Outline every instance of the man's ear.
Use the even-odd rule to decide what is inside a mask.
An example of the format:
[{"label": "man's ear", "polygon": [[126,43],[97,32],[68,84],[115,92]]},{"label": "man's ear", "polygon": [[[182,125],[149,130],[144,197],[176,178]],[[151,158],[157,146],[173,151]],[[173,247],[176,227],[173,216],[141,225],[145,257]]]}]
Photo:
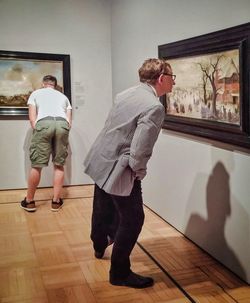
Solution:
[{"label": "man's ear", "polygon": [[160,85],[163,81],[163,76],[165,75],[161,74],[158,78],[157,81]]}]

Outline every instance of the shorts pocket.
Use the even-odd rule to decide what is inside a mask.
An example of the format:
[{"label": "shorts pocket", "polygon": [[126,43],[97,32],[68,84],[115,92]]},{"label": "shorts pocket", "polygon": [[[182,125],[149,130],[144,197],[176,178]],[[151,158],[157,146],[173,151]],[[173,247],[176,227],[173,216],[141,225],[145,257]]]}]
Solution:
[{"label": "shorts pocket", "polygon": [[45,125],[36,125],[35,128],[36,131],[39,132],[44,131],[42,130],[46,130],[50,127],[47,125],[48,126]]},{"label": "shorts pocket", "polygon": [[68,126],[62,126],[61,125],[62,129],[69,131],[70,129],[70,127]]}]

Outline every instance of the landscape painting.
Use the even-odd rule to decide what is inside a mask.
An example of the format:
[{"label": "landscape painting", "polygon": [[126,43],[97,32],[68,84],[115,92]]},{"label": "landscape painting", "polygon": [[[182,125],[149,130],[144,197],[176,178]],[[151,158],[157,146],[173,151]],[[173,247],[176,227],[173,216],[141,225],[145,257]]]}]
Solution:
[{"label": "landscape painting", "polygon": [[58,89],[63,90],[63,75],[62,62],[52,62],[29,60],[16,60],[0,59],[0,107],[27,107],[27,102],[28,98],[33,91],[41,87],[42,81],[43,76],[50,74],[55,76],[58,80]]},{"label": "landscape painting", "polygon": [[28,115],[28,110],[27,101],[31,93],[35,90],[42,87],[42,80],[45,75],[52,75],[56,77],[58,82],[57,89],[65,94],[71,100],[70,69],[70,55],[39,53],[21,52],[7,51],[0,51],[0,115]]},{"label": "landscape painting", "polygon": [[200,138],[200,140],[211,140],[210,144],[217,144],[222,142],[228,144],[241,147],[250,148],[250,89],[249,85],[250,65],[250,23],[239,25],[198,36],[157,46],[159,58],[163,58],[169,62],[172,68],[173,75],[176,75],[175,84],[171,93],[161,96],[160,100],[165,108],[165,118],[163,124],[163,128],[169,130],[192,135]]},{"label": "landscape painting", "polygon": [[239,60],[239,50],[235,49],[216,53],[168,60],[172,67],[173,72],[176,76],[175,84],[172,93],[168,94],[166,101],[166,108],[167,114],[171,115],[197,119],[210,120],[218,122],[240,125],[240,110],[241,106],[240,101],[240,83]]}]

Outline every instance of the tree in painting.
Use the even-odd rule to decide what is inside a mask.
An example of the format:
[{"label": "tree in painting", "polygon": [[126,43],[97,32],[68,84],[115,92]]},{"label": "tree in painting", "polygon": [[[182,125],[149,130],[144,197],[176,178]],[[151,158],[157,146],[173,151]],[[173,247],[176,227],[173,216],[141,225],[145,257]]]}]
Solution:
[{"label": "tree in painting", "polygon": [[216,81],[218,74],[219,69],[218,66],[220,59],[224,56],[222,55],[219,56],[215,58],[215,62],[210,61],[210,63],[205,65],[201,64],[203,63],[197,63],[200,67],[203,74],[202,75],[203,86],[204,92],[204,102],[207,106],[207,102],[208,103],[206,90],[208,79],[210,83],[212,88],[212,111],[213,117],[217,117],[216,105],[216,101],[218,93],[220,89],[220,85],[219,88],[216,84],[217,81]]}]

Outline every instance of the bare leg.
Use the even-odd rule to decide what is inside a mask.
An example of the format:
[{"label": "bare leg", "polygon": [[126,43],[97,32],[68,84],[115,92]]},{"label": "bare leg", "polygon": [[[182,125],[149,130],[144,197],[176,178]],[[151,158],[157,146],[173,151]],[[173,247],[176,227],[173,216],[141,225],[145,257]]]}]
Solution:
[{"label": "bare leg", "polygon": [[61,194],[62,186],[63,188],[64,176],[64,167],[62,166],[54,165],[54,175],[53,192],[53,201],[58,202]]},{"label": "bare leg", "polygon": [[33,201],[34,200],[34,196],[38,185],[40,181],[41,175],[41,168],[32,167],[29,176],[28,181],[28,185],[27,196],[26,198],[27,202]]}]

